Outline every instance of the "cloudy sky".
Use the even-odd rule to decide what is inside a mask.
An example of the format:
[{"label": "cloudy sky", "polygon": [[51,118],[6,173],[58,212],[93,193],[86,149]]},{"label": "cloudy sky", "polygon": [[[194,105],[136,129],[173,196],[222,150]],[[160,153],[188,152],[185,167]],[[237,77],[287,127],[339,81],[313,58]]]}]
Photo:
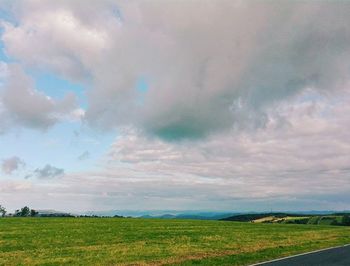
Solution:
[{"label": "cloudy sky", "polygon": [[350,210],[350,1],[266,1],[202,0],[147,1],[47,0],[0,1],[0,203],[11,210],[27,205],[39,209],[53,209],[70,211],[123,209],[136,210],[221,210],[234,211],[297,210]]}]

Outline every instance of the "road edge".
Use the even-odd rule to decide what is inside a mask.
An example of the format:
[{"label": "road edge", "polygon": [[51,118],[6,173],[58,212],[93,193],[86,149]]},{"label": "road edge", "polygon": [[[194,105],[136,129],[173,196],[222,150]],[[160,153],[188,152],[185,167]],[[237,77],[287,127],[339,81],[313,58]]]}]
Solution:
[{"label": "road edge", "polygon": [[341,246],[331,247],[322,249],[308,252],[303,253],[289,256],[275,259],[267,261],[257,263],[249,265],[247,266],[259,266],[268,263],[276,262],[291,258],[302,256],[310,254],[312,254],[329,250],[350,246],[350,244],[346,244]]}]

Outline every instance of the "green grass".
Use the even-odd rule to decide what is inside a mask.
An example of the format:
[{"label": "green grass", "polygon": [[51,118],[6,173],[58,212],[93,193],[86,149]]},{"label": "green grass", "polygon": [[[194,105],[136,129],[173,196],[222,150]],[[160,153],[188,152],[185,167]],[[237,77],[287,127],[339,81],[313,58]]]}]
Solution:
[{"label": "green grass", "polygon": [[312,216],[308,222],[308,224],[319,224],[320,219],[321,221],[321,216],[314,216],[313,218]]},{"label": "green grass", "polygon": [[198,265],[246,265],[256,262],[322,248],[350,243],[350,227],[316,225],[259,224],[215,221],[136,219],[90,218],[5,218],[0,220],[0,265]]}]

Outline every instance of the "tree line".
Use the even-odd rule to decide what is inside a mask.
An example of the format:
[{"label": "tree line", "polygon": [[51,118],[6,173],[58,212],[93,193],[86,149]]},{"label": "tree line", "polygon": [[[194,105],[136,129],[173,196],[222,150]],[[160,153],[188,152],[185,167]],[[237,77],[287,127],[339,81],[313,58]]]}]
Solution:
[{"label": "tree line", "polygon": [[[20,217],[33,217],[38,215],[38,211],[34,210],[35,209],[31,209],[27,206],[24,206],[23,208],[16,210],[13,216]],[[7,212],[5,207],[1,205],[0,206],[0,213],[1,217],[5,217],[5,216]]]},{"label": "tree line", "polygon": [[[73,215],[69,213],[58,212],[48,213],[43,212],[39,212],[33,209],[31,209],[27,206],[17,210],[12,214],[7,215],[7,216],[16,217],[74,217],[95,218],[108,218],[112,216],[106,216],[88,215],[83,215],[85,214],[79,215]],[[4,206],[0,205],[0,217],[5,217],[7,213],[6,209]],[[123,218],[125,217],[119,215],[115,215],[112,217],[117,218]]]}]

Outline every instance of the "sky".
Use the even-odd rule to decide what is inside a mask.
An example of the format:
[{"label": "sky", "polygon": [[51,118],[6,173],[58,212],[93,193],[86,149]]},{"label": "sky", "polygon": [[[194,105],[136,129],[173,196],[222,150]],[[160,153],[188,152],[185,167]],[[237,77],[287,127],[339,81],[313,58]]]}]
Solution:
[{"label": "sky", "polygon": [[0,0],[0,203],[11,211],[27,205],[35,209],[51,209],[75,212],[97,210],[209,210],[213,211],[320,210],[350,210],[350,1],[294,1],[176,0],[172,1],[56,0]]}]

